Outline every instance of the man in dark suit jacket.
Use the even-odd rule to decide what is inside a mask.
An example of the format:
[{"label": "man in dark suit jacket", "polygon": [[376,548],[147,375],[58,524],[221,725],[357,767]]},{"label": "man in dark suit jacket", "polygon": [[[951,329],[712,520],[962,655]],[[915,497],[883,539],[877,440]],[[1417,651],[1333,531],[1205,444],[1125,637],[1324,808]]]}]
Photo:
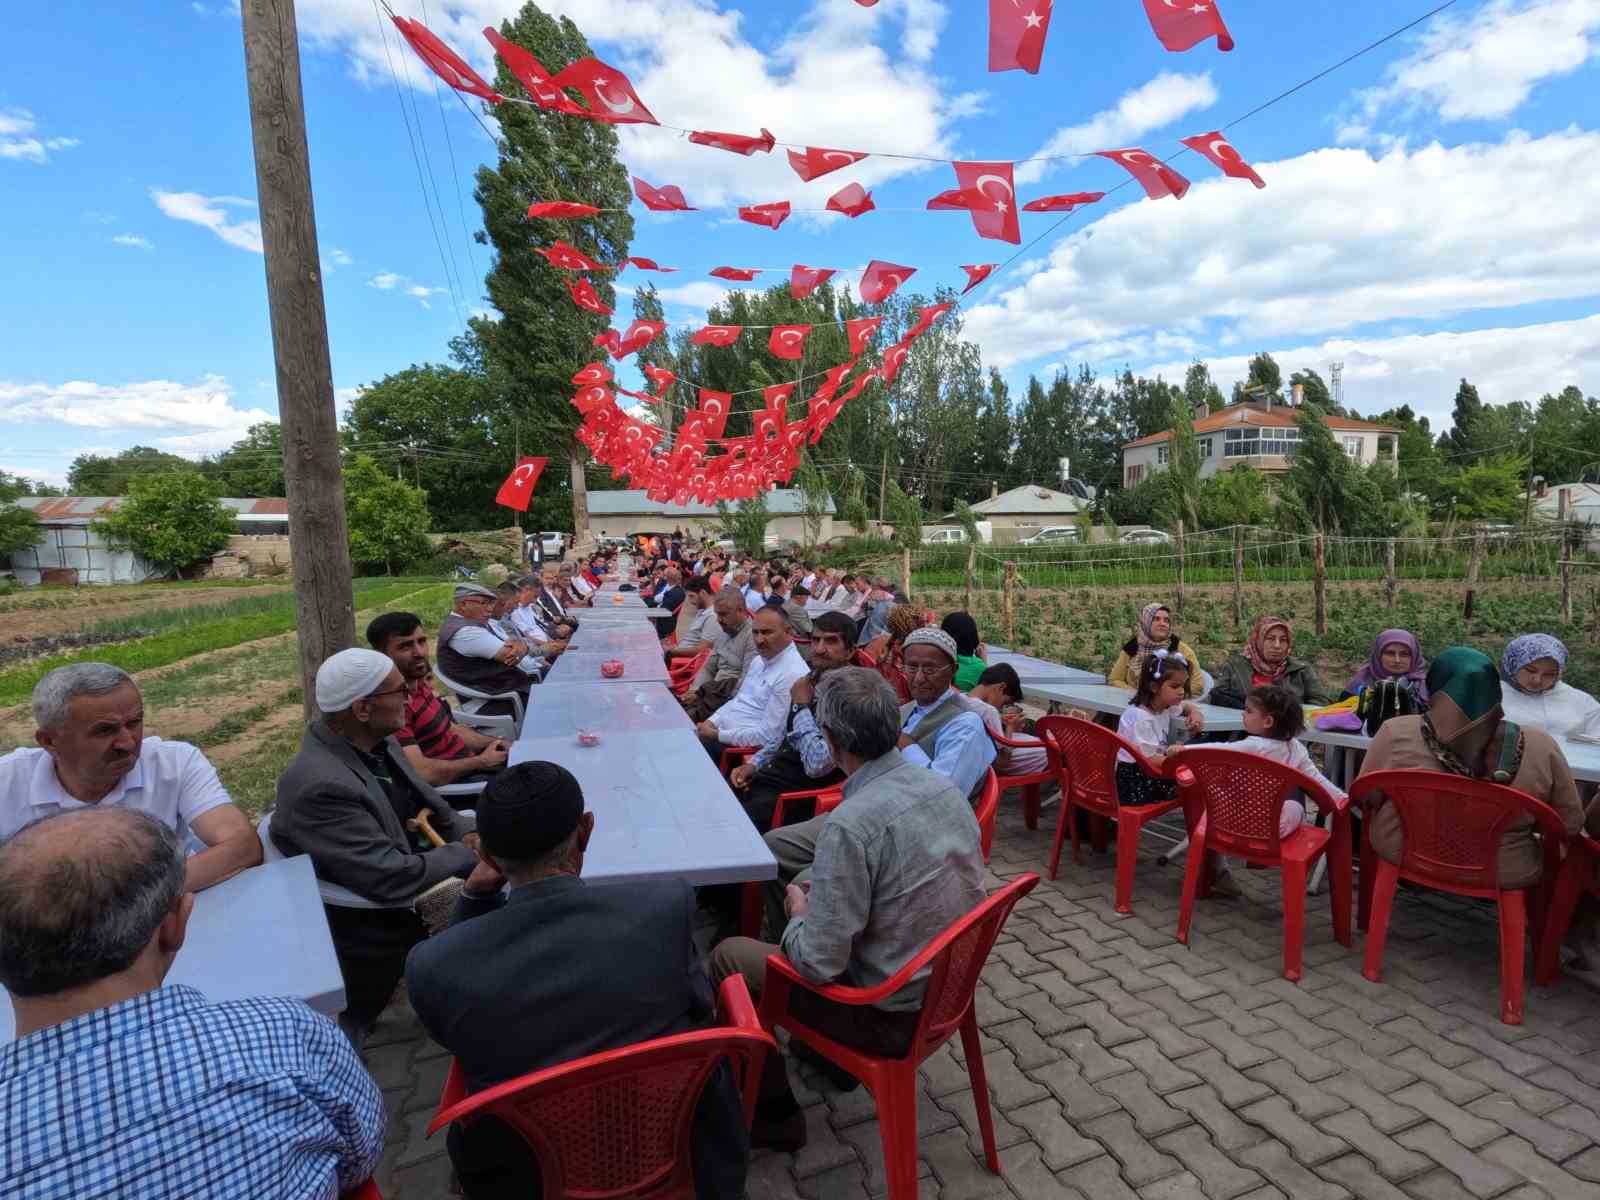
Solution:
[{"label": "man in dark suit jacket", "polygon": [[[472,1092],[566,1061],[707,1025],[713,1016],[713,992],[690,939],[694,902],[691,886],[680,880],[586,886],[579,876],[593,824],[575,777],[555,763],[531,762],[511,767],[490,783],[479,803],[480,863],[466,882],[450,928],[413,948],[405,970],[410,1000],[428,1033],[458,1059]],[[749,1142],[737,1091],[725,1066],[712,1075],[696,1111],[692,1151],[698,1197],[737,1200],[743,1193]],[[484,1119],[450,1131],[447,1147],[468,1199],[538,1196],[538,1175],[525,1142],[499,1121]]]},{"label": "man in dark suit jacket", "polygon": [[665,590],[657,596],[646,595],[642,598],[647,606],[660,609],[668,615],[650,618],[655,622],[660,637],[664,638],[675,632],[677,611],[686,598],[680,568],[669,564],[664,573]]},{"label": "man in dark suit jacket", "polygon": [[[309,724],[300,751],[279,779],[271,826],[272,839],[285,855],[310,854],[318,879],[343,886],[381,907],[372,909],[325,906],[347,993],[347,1007],[341,1023],[358,1044],[381,1014],[403,970],[407,951],[427,933],[410,902],[443,880],[466,875],[475,864],[473,821],[458,813],[416,774],[392,734],[405,724],[405,680],[388,656],[368,649],[348,649],[332,656],[317,670],[316,697],[324,717]],[[406,823],[424,814],[447,845],[435,848],[421,831],[408,830]]]}]

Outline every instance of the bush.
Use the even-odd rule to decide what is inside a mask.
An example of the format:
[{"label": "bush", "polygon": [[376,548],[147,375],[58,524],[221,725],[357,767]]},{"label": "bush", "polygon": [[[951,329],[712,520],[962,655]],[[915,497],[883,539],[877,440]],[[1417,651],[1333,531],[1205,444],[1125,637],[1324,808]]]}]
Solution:
[{"label": "bush", "polygon": [[196,471],[178,471],[132,478],[122,504],[94,526],[112,549],[130,549],[139,557],[163,569],[180,575],[222,549],[236,529],[235,513],[219,502],[216,485]]},{"label": "bush", "polygon": [[370,457],[359,454],[344,470],[345,497],[351,560],[355,565],[394,574],[430,554],[432,547],[427,535],[430,520],[424,492],[384,473]]}]

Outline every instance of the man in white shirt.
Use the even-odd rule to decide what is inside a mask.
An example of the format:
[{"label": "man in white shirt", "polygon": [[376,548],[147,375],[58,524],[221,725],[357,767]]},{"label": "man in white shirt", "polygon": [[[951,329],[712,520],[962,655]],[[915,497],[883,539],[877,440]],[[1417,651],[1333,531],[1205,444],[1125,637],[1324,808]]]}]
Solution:
[{"label": "man in white shirt", "polygon": [[743,589],[747,608],[753,616],[767,605],[766,571],[758,568],[750,573],[747,586]]},{"label": "man in white shirt", "polygon": [[733,697],[697,726],[697,734],[715,760],[726,746],[763,746],[779,737],[786,723],[792,683],[809,673],[809,667],[795,646],[786,614],[780,607],[766,607],[752,618],[756,656],[751,660]]},{"label": "man in white shirt", "polygon": [[137,683],[122,669],[105,663],[80,663],[50,671],[31,693],[38,748],[20,748],[0,758],[0,841],[7,840],[33,821],[61,812],[93,807],[121,807],[145,813],[174,830],[182,846],[197,841],[205,846],[186,861],[186,887],[193,892],[209,887],[263,861],[261,847],[251,824],[233,803],[210,763],[194,745],[144,735],[144,704]]}]

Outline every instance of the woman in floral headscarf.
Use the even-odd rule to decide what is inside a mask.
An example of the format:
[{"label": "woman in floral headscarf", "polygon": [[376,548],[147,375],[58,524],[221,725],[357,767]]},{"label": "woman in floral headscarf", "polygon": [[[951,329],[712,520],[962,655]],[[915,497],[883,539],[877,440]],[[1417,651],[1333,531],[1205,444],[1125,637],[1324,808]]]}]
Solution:
[{"label": "woman in floral headscarf", "polygon": [[1197,698],[1205,688],[1204,674],[1198,669],[1199,660],[1192,647],[1180,640],[1172,630],[1171,609],[1164,603],[1156,602],[1145,606],[1141,612],[1132,638],[1125,644],[1107,679],[1108,684],[1136,691],[1145,657],[1158,650],[1178,653],[1197,668],[1189,672],[1185,694],[1190,698]]},{"label": "woman in floral headscarf", "polygon": [[1358,695],[1371,684],[1382,681],[1406,682],[1410,685],[1420,704],[1426,705],[1428,697],[1426,682],[1427,663],[1418,640],[1414,635],[1404,629],[1389,629],[1380,633],[1374,641],[1368,662],[1359,669],[1346,686],[1344,694],[1348,696]]},{"label": "woman in floral headscarf", "polygon": [[1549,634],[1530,634],[1515,638],[1508,645],[1501,662],[1502,702],[1506,718],[1521,725],[1541,729],[1555,736],[1562,736],[1591,722],[1600,724],[1600,702],[1589,694],[1563,682],[1560,677],[1566,666],[1568,651],[1562,642]]},{"label": "woman in floral headscarf", "polygon": [[1327,697],[1311,664],[1292,656],[1293,632],[1288,622],[1276,616],[1262,615],[1251,627],[1243,651],[1231,654],[1218,676],[1210,695],[1210,703],[1222,707],[1243,709],[1251,689],[1262,686],[1278,686],[1287,689],[1306,707],[1326,703]]}]

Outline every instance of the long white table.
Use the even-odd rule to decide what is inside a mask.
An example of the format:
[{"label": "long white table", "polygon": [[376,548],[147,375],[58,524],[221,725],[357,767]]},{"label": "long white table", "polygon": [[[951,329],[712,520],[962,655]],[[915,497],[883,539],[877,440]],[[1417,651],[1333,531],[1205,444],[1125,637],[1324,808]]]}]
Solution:
[{"label": "long white table", "polygon": [[[697,886],[775,878],[776,861],[694,733],[692,723],[665,685],[624,681],[564,684],[552,681],[537,687],[523,733],[510,751],[509,762],[552,761],[570,770],[582,786],[587,808],[595,814],[595,830],[585,855],[584,878],[591,881],[681,878]],[[592,725],[601,736],[598,746],[580,746],[576,731]]]},{"label": "long white table", "polygon": [[546,683],[574,683],[609,682],[601,673],[601,663],[614,660],[623,663],[624,672],[621,678],[638,682],[666,682],[670,677],[659,643],[653,641],[649,648],[629,648],[618,650],[569,648],[561,654],[546,675]]},{"label": "long white table", "polygon": [[1025,695],[1033,697],[1036,685],[1066,684],[1100,685],[1105,683],[1105,675],[1038,658],[992,644],[987,647],[987,662],[992,665],[1008,663],[1016,670]]},{"label": "long white table", "polygon": [[[1049,700],[1068,706],[1111,715],[1120,715],[1130,704],[1133,694],[1129,689],[1103,684],[1064,684],[1036,684],[1030,693],[1037,698]],[[1195,704],[1205,719],[1205,732],[1237,732],[1243,730],[1243,711],[1202,704]]]},{"label": "long white table", "polygon": [[597,622],[592,624],[582,624],[568,641],[569,649],[583,651],[604,651],[653,650],[656,654],[661,655],[660,640],[653,625],[643,622],[633,622],[625,624],[611,624]]},{"label": "long white table", "polygon": [[[197,894],[185,941],[165,982],[197,988],[211,1002],[265,996],[286,996],[301,999],[323,1014],[336,1017],[346,1005],[344,986],[309,856],[297,856],[251,868],[217,886]],[[0,1045],[14,1040],[14,1018],[10,994],[0,988]]]},{"label": "long white table", "polygon": [[[1364,753],[1371,745],[1371,738],[1360,732],[1321,730],[1310,724],[1301,736],[1302,741],[1321,744],[1329,748],[1330,755],[1336,754],[1353,766],[1358,763],[1357,755]],[[1600,782],[1600,746],[1555,736],[1556,743],[1562,752],[1575,779],[1584,782]],[[1346,778],[1341,778],[1330,769],[1329,776],[1345,787],[1355,770],[1341,770]]]}]

